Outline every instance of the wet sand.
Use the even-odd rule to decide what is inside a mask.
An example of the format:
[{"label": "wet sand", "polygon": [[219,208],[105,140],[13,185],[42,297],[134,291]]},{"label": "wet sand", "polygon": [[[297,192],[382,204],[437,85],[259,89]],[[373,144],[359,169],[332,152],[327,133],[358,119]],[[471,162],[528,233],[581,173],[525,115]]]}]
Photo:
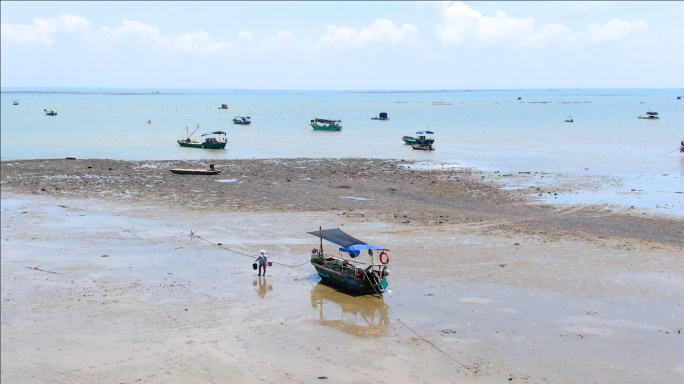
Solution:
[{"label": "wet sand", "polygon": [[[531,202],[529,197],[496,188],[493,175],[467,169],[413,170],[400,166],[403,162],[346,159],[338,160],[245,160],[216,164],[224,173],[215,177],[172,175],[168,168],[205,165],[174,162],[123,162],[100,160],[2,162],[2,375],[5,382],[320,382],[323,376],[330,382],[677,382],[684,379],[684,341],[677,331],[684,327],[684,267],[682,263],[682,220],[638,212],[608,214],[599,209],[568,210]],[[277,264],[259,278],[251,268],[252,259],[218,248],[214,242],[249,255],[267,248],[274,262],[301,265],[317,242],[306,230],[339,227],[362,239],[392,249],[390,292],[382,298],[351,296],[319,283],[310,264],[295,269]],[[414,334],[405,324],[459,362],[452,360]],[[211,243],[189,238],[190,229]]]}]

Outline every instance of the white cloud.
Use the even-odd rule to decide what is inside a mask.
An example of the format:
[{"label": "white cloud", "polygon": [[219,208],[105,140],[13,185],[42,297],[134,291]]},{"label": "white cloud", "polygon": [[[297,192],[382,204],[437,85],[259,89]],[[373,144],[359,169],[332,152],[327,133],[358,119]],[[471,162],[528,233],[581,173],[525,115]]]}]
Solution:
[{"label": "white cloud", "polygon": [[240,31],[242,32],[238,32],[237,34],[240,40],[247,41],[252,41],[254,37],[252,33],[248,31]]},{"label": "white cloud", "polygon": [[179,36],[168,35],[164,36],[158,27],[149,25],[136,21],[124,20],[121,27],[113,28],[100,27],[105,38],[111,42],[115,42],[125,38],[133,38],[140,44],[148,44],[154,49],[167,53],[194,54],[214,54],[222,52],[229,52],[234,48],[235,44],[230,42],[218,42],[213,39],[204,31],[198,31],[191,33],[186,33]]},{"label": "white cloud", "polygon": [[235,44],[231,42],[215,42],[206,32],[200,31],[195,31],[197,32],[184,34],[178,37],[173,36],[155,37],[155,47],[160,50],[171,53],[192,54],[214,54],[222,52],[231,52],[234,48]]},{"label": "white cloud", "polygon": [[53,44],[55,34],[59,31],[73,32],[88,29],[90,24],[86,19],[78,16],[67,14],[63,14],[56,18],[44,19],[40,18],[34,19],[33,25],[23,25],[3,24],[0,26],[1,30],[0,34],[3,41],[14,42],[22,44],[31,44],[35,43],[49,45]]},{"label": "white cloud", "polygon": [[630,36],[647,31],[647,25],[644,21],[629,22],[618,20],[614,20],[603,26],[596,24],[589,25],[585,30],[575,34],[568,28],[560,24],[549,24],[536,29],[534,17],[522,18],[507,16],[503,11],[497,11],[494,16],[485,16],[461,2],[446,2],[439,6],[442,19],[437,28],[437,32],[444,43],[456,45],[483,45],[506,44],[516,47],[541,48],[545,46],[554,44],[603,43],[620,41]]},{"label": "white cloud", "polygon": [[131,21],[124,19],[121,27],[110,29],[105,27],[101,27],[101,31],[108,35],[115,37],[125,37],[130,36],[147,37],[151,37],[158,36],[160,32],[159,27],[147,25],[138,21]]},{"label": "white cloud", "polygon": [[619,41],[624,39],[631,35],[643,33],[647,31],[648,27],[646,23],[642,21],[630,22],[614,19],[603,26],[595,23],[587,26],[586,30],[578,34],[579,38],[592,43],[603,43]]},{"label": "white cloud", "polygon": [[510,42],[516,45],[524,45],[540,47],[549,43],[567,38],[572,33],[569,29],[559,24],[552,24],[542,27],[536,33],[534,17],[524,18],[511,17],[498,10],[494,16],[484,16],[479,12],[460,2],[450,3],[443,3],[441,8],[442,22],[438,29],[439,37],[446,43],[457,45],[467,43],[492,45],[497,43]]},{"label": "white cloud", "polygon": [[322,36],[319,41],[315,44],[315,48],[327,48],[356,49],[361,48],[369,44],[375,44],[383,42],[387,42],[391,44],[396,44],[406,39],[413,39],[417,34],[417,27],[409,24],[403,24],[401,28],[397,28],[391,20],[383,19],[378,19],[368,28],[362,28],[358,31],[356,28],[340,27],[339,28],[333,25],[328,26],[326,35]]}]

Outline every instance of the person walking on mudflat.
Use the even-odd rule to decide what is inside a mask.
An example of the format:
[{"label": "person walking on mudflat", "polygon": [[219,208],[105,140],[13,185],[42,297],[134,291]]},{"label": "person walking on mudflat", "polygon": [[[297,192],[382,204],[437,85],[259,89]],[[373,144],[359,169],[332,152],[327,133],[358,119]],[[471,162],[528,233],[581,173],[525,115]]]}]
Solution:
[{"label": "person walking on mudflat", "polygon": [[261,250],[259,255],[256,260],[259,264],[259,271],[258,275],[261,276],[261,271],[263,267],[263,274],[265,277],[267,262],[266,252],[265,250]]}]

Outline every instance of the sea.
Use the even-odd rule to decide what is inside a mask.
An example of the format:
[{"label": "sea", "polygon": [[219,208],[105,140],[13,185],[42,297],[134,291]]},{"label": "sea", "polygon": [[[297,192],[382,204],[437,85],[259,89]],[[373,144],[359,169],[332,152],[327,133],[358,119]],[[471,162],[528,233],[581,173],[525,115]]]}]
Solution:
[{"label": "sea", "polygon": [[[0,140],[2,161],[62,158],[66,157],[133,160],[198,160],[288,158],[370,158],[418,161],[428,166],[464,166],[501,174],[534,175],[524,182],[500,177],[501,187],[528,192],[532,184],[562,185],[573,192],[543,197],[544,202],[576,207],[585,204],[603,205],[612,212],[635,208],[684,217],[684,154],[678,150],[684,137],[684,89],[674,89],[403,90],[280,90],[117,88],[2,88],[0,94]],[[207,150],[181,147],[175,142],[198,127],[194,139],[206,132],[226,131],[229,142],[225,150]],[[435,151],[417,151],[403,143],[402,136],[426,130],[435,132]],[[313,131],[309,123],[314,118],[339,119],[343,128],[340,132]],[[252,124],[247,126],[232,124],[233,115],[251,116]],[[659,112],[660,120],[636,119],[649,111]],[[58,116],[46,116],[44,109],[57,108]],[[386,111],[389,121],[371,120]],[[564,122],[571,116],[574,122]]]}]

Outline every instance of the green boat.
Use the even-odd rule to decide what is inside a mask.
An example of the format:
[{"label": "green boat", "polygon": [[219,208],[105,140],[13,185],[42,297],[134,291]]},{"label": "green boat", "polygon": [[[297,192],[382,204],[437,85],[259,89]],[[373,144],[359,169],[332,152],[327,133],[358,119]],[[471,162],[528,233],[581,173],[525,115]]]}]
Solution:
[{"label": "green boat", "polygon": [[[386,278],[390,275],[386,265],[391,261],[387,249],[368,244],[349,235],[337,228],[325,230],[306,232],[321,239],[320,248],[312,250],[310,262],[323,281],[359,294],[375,294],[382,295],[388,286]],[[352,259],[347,259],[324,253],[322,240],[328,241],[339,246],[340,254],[348,254]],[[369,262],[361,262],[356,260],[364,250],[368,250]],[[380,251],[378,264],[373,260],[373,250]]]},{"label": "green boat", "polygon": [[251,118],[248,116],[241,116],[235,115],[233,119],[233,123],[236,124],[243,125],[247,125],[251,124]]},{"label": "green boat", "polygon": [[406,145],[410,145],[429,146],[434,145],[434,132],[430,131],[420,131],[416,133],[416,137],[408,136],[403,136],[402,138]]},{"label": "green boat", "polygon": [[[199,124],[196,129],[191,133],[187,135],[186,139],[182,140],[177,140],[178,144],[183,147],[199,148],[210,149],[225,149],[227,142],[227,136],[225,132],[221,131],[207,132],[201,135],[201,142],[194,141],[191,137],[199,128]],[[186,133],[188,132],[188,128],[186,126]]]},{"label": "green boat", "polygon": [[316,118],[312,119],[310,124],[314,130],[327,131],[341,131],[343,127],[338,124],[342,121],[338,120],[320,119]]}]

